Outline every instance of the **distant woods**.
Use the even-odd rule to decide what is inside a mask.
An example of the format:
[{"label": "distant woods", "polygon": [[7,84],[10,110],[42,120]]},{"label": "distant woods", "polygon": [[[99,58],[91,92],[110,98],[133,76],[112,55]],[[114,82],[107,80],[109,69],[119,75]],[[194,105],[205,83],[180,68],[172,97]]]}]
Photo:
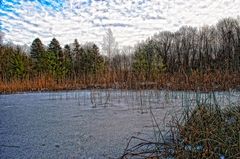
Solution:
[{"label": "distant woods", "polygon": [[[201,72],[218,70],[223,71],[240,72],[240,24],[238,20],[229,18],[219,21],[215,26],[205,26],[198,29],[193,27],[188,26],[182,27],[176,32],[171,32],[165,31],[155,35],[147,40],[137,47],[134,53],[135,63],[140,59],[143,58],[148,71],[149,72],[155,69],[154,66],[162,64],[164,67],[166,72],[184,72],[189,73],[193,71]],[[140,61],[139,63],[142,67],[138,70],[142,70],[143,64],[142,66]]]},{"label": "distant woods", "polygon": [[[52,39],[48,46],[44,46],[41,39],[37,38],[31,43],[30,54],[25,52],[19,47],[0,43],[0,81],[5,83],[20,80],[35,80],[44,77],[44,79],[50,79],[58,83],[72,81],[71,86],[74,87],[74,84],[89,85],[98,85],[118,84],[130,86],[145,82],[145,83],[154,82],[162,86],[167,85],[173,81],[188,84],[200,82],[205,79],[204,75],[209,75],[207,82],[213,82],[233,79],[233,85],[240,85],[239,81],[240,65],[240,20],[231,18],[227,18],[220,20],[215,26],[205,26],[198,28],[187,26],[182,27],[176,32],[163,31],[158,33],[144,41],[138,44],[133,48],[129,47],[125,47],[120,50],[111,30],[109,29],[103,39],[103,44],[100,49],[96,44],[92,43],[80,44],[76,38],[73,43],[66,45],[62,48],[56,38]],[[224,75],[230,75],[234,77],[228,78]],[[0,42],[3,40],[1,35]],[[171,79],[176,76],[175,80]]]},{"label": "distant woods", "polygon": [[92,43],[85,44],[84,46],[80,46],[80,45],[76,39],[70,48],[70,46],[65,44],[64,48],[61,47],[57,39],[54,37],[46,48],[38,37],[32,43],[30,50],[30,54],[23,52],[20,47],[14,47],[6,45],[1,46],[1,52],[0,75],[2,81],[9,81],[13,79],[23,79],[27,78],[30,79],[36,77],[43,76],[50,76],[56,80],[71,79],[75,79],[84,75],[91,75],[99,73],[103,70],[105,66],[104,56],[100,55],[98,46]]}]

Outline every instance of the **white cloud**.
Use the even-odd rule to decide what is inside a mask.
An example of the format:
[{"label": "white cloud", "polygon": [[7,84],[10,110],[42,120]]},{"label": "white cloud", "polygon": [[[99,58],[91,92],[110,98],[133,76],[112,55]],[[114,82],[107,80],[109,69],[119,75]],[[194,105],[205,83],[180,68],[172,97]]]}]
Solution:
[{"label": "white cloud", "polygon": [[[41,38],[43,42],[47,45],[52,38],[55,37],[63,44],[71,43],[76,38],[83,43],[88,41],[92,41],[98,44],[102,41],[102,38],[107,28],[111,28],[117,40],[121,46],[128,45],[133,45],[139,41],[143,40],[157,32],[165,30],[174,31],[184,25],[200,26],[207,24],[215,24],[219,19],[230,16],[236,17],[239,13],[240,1],[236,0],[203,0],[199,1],[195,0],[110,0],[68,0],[61,8],[54,10],[53,8],[42,5],[36,1],[27,1],[21,0],[19,5],[8,2],[5,0],[3,3],[14,7],[14,12],[3,9],[0,9],[1,23],[6,41],[11,41],[18,44],[31,44],[32,40],[37,37]],[[56,6],[59,4],[52,4],[52,6]]]}]

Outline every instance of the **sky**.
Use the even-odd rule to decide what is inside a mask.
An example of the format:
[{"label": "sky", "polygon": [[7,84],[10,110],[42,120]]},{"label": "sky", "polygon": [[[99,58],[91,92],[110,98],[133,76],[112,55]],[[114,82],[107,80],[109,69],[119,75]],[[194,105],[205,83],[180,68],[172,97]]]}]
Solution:
[{"label": "sky", "polygon": [[25,44],[30,45],[35,38],[39,37],[46,46],[53,37],[57,38],[61,45],[72,43],[74,39],[78,39],[79,43],[94,42],[100,45],[108,28],[112,30],[113,34],[120,46],[132,46],[138,42],[147,38],[155,33],[162,31],[175,31],[181,27],[187,25],[199,27],[205,25],[211,25],[216,23],[220,19],[228,17],[236,17],[240,15],[240,0],[0,0],[0,29],[4,34],[4,42],[10,42],[21,45]]}]

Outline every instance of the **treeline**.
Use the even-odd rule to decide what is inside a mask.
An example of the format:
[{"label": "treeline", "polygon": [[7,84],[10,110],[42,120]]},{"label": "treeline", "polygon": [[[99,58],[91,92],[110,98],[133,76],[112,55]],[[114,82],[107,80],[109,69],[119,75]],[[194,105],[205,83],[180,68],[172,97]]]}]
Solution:
[{"label": "treeline", "polygon": [[88,43],[82,46],[81,47],[77,40],[74,41],[72,48],[68,45],[66,45],[62,49],[57,39],[53,38],[48,46],[46,48],[38,37],[32,43],[30,50],[30,55],[25,52],[24,53],[20,47],[14,47],[9,45],[5,45],[1,46],[1,50],[0,55],[1,59],[0,66],[0,75],[2,81],[9,81],[19,79],[21,80],[26,78],[31,79],[45,75],[50,76],[56,80],[71,79],[75,79],[80,76],[95,75],[101,73],[106,68],[104,59],[102,55],[100,55],[98,46],[93,43]]},{"label": "treeline", "polygon": [[181,27],[178,31],[174,32],[165,31],[157,34],[138,44],[133,48],[128,47],[121,50],[117,48],[116,42],[110,29],[106,34],[102,51],[106,54],[100,53],[99,48],[96,44],[92,43],[80,44],[76,38],[72,44],[67,44],[62,48],[56,38],[52,39],[48,46],[44,46],[40,39],[36,38],[32,43],[30,49],[30,54],[25,52],[19,47],[14,47],[10,45],[0,45],[0,78],[3,83],[8,83],[12,81],[35,80],[44,78],[45,80],[50,78],[57,84],[71,82],[71,87],[75,88],[75,85],[81,84],[81,86],[100,85],[101,87],[121,85],[121,87],[133,88],[139,85],[144,85],[152,83],[158,87],[170,87],[176,89],[182,89],[186,87],[193,89],[197,87],[214,87],[214,85],[220,85],[222,89],[240,85],[240,81],[239,77],[240,71],[240,23],[238,19],[228,18],[220,20],[215,26],[205,26],[198,28],[187,26]]},{"label": "treeline", "polygon": [[166,72],[183,72],[190,73],[193,71],[205,72],[211,70],[211,71],[218,70],[222,71],[239,72],[240,70],[240,24],[238,19],[227,18],[220,21],[214,26],[205,26],[198,29],[193,27],[187,26],[181,27],[177,32],[171,32],[165,31],[155,35],[144,42],[137,47],[134,55],[134,59],[135,59],[133,64],[137,64],[137,68],[134,67],[138,72],[147,71],[146,78],[151,77],[152,73],[156,70],[162,71],[163,66]]}]

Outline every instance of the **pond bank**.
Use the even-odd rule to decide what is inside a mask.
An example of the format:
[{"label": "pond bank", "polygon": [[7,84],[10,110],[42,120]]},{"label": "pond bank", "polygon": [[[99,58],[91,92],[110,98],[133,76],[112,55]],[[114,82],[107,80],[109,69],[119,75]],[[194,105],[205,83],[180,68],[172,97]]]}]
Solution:
[{"label": "pond bank", "polygon": [[116,79],[88,79],[80,80],[82,79],[74,80],[70,80],[66,79],[62,80],[57,80],[53,78],[49,77],[42,77],[29,80],[27,79],[18,80],[14,80],[6,82],[0,81],[0,93],[9,93],[29,91],[48,91],[71,90],[98,89],[123,89],[127,90],[136,89],[136,90],[143,89],[161,89],[184,91],[202,91],[206,92],[215,91],[227,91],[230,89],[235,89],[240,90],[240,73],[226,73],[222,74],[218,72],[219,73],[194,74],[193,73],[188,76],[179,73],[177,74],[163,74],[155,80],[151,81],[144,80],[142,79],[132,78],[124,80]]}]

